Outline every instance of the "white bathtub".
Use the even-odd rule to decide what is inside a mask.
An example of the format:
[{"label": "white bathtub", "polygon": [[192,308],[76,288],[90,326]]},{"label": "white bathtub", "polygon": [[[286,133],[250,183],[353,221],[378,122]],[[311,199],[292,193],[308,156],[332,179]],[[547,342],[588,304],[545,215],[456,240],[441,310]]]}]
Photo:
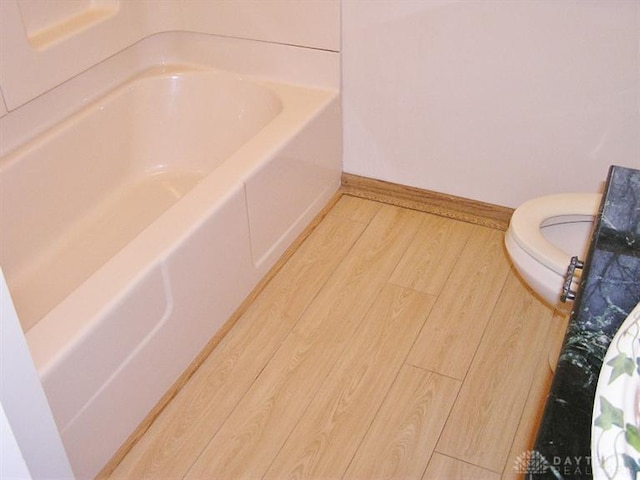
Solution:
[{"label": "white bathtub", "polygon": [[294,239],[338,189],[341,169],[341,122],[338,92],[261,81],[204,69],[173,67],[147,71],[0,159],[0,259],[37,368],[76,475],[80,478],[94,477]]}]

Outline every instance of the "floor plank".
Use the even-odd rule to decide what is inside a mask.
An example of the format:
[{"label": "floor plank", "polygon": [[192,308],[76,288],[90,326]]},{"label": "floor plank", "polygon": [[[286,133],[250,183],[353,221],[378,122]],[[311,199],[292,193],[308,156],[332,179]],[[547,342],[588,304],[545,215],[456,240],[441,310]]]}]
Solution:
[{"label": "floor plank", "polygon": [[290,334],[195,463],[186,478],[254,478],[262,476],[285,441],[366,313],[418,229],[421,221],[420,213],[394,207],[383,206],[341,264],[316,297]]},{"label": "floor plank", "polygon": [[420,230],[404,256],[395,270],[390,281],[395,284],[434,295],[438,295],[449,276],[459,256],[461,251],[476,228],[470,224],[432,215],[425,215],[425,219]]},{"label": "floor plank", "polygon": [[530,295],[515,275],[510,273],[475,358],[436,448],[438,452],[457,458],[496,472],[503,471],[533,379],[537,374],[539,366],[548,358],[548,335],[553,312]]},{"label": "floor plank", "polygon": [[462,461],[436,453],[435,453],[429,464],[427,470],[421,480],[499,480],[500,476],[496,473]]},{"label": "floor plank", "polygon": [[337,216],[356,222],[368,224],[382,207],[382,204],[377,202],[373,202],[359,198],[343,194],[328,214],[332,216]]},{"label": "floor plank", "polygon": [[417,479],[421,477],[431,457],[438,438],[456,398],[462,382],[405,364],[400,372],[343,478],[348,479],[386,479]]},{"label": "floor plank", "polygon": [[521,467],[521,461],[533,447],[535,441],[537,426],[541,420],[543,414],[547,393],[550,388],[553,375],[551,365],[555,366],[560,350],[557,346],[562,343],[568,322],[568,315],[556,311],[553,316],[548,334],[548,340],[545,345],[548,351],[546,356],[543,350],[539,352],[538,366],[534,373],[526,404],[519,422],[518,427],[502,476],[502,480],[518,480],[522,479]]},{"label": "floor plank", "polygon": [[433,297],[401,287],[387,285],[382,290],[350,342],[350,346],[340,358],[265,475],[265,479],[298,478],[340,478],[385,396],[404,360],[433,303]]},{"label": "floor plank", "polygon": [[464,379],[488,322],[509,270],[509,264],[504,256],[502,232],[477,226],[461,253],[436,303],[407,360],[410,364],[458,379]]}]

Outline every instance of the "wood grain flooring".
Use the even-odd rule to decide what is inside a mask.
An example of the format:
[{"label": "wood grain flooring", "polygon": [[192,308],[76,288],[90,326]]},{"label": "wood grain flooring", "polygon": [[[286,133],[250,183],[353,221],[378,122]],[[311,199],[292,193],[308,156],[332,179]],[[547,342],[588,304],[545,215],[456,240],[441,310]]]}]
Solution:
[{"label": "wood grain flooring", "polygon": [[530,447],[550,380],[549,356],[564,333],[564,318],[540,303],[512,272],[502,245],[503,231],[352,196],[344,195],[282,267],[110,475],[115,479],[395,479],[519,479],[514,460]]}]

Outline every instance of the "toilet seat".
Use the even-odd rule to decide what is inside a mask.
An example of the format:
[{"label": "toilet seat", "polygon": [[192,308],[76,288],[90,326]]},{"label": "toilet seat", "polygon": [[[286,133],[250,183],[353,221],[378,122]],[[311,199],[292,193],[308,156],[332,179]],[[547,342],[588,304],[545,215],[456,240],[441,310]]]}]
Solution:
[{"label": "toilet seat", "polygon": [[526,202],[516,209],[510,221],[509,234],[518,246],[538,262],[560,275],[564,276],[572,255],[552,243],[543,236],[541,228],[550,225],[577,221],[576,216],[588,216],[593,217],[597,214],[602,194],[566,193],[536,198]]}]

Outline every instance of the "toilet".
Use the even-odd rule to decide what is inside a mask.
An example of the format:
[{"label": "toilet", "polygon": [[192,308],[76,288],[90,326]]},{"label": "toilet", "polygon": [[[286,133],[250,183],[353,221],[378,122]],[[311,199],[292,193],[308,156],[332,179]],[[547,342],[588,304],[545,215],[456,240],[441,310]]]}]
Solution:
[{"label": "toilet", "polygon": [[[572,256],[576,256],[584,262],[588,249],[594,219],[597,214],[601,199],[601,194],[565,193],[536,198],[526,202],[516,209],[511,219],[510,224],[505,236],[505,247],[517,271],[529,286],[545,301],[554,308],[566,309],[560,300],[565,277]],[[581,270],[576,270],[571,290],[576,291]]]}]

